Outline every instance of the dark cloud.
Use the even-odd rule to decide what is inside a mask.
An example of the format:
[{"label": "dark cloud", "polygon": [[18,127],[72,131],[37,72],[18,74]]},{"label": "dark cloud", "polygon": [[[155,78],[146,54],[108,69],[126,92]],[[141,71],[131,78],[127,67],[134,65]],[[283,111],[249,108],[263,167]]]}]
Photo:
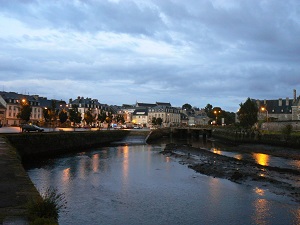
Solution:
[{"label": "dark cloud", "polygon": [[[269,1],[252,0],[236,1],[207,0],[203,1],[193,0],[182,1],[176,0],[155,0],[147,1],[129,0],[125,1],[63,0],[46,1],[38,0],[11,0],[1,1],[0,14],[0,25],[2,29],[0,36],[0,78],[4,89],[11,91],[31,90],[30,92],[51,97],[68,99],[80,95],[98,98],[108,104],[132,103],[136,101],[166,101],[178,106],[188,102],[194,106],[203,107],[208,103],[220,106],[233,111],[248,97],[262,99],[292,97],[292,90],[300,86],[299,76],[300,46],[298,38],[300,34],[300,2],[293,0],[283,1],[279,0]],[[49,84],[54,88],[48,89]]]}]

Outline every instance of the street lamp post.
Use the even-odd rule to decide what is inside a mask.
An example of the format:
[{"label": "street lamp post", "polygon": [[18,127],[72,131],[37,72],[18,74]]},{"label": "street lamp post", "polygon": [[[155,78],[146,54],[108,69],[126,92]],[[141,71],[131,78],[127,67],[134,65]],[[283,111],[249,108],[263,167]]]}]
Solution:
[{"label": "street lamp post", "polygon": [[268,109],[267,111],[266,107],[262,107],[261,109],[263,112],[266,111],[266,122],[268,122]]},{"label": "street lamp post", "polygon": [[217,120],[218,116],[217,118],[218,113],[222,112],[219,110],[220,111],[215,110],[214,113],[216,116],[216,126],[217,124]]}]

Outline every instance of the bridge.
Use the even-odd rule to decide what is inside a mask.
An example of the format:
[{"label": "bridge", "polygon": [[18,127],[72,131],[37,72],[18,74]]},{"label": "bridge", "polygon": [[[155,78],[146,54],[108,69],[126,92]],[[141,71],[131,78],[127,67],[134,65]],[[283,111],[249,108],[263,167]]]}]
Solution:
[{"label": "bridge", "polygon": [[171,135],[176,136],[178,136],[182,138],[185,137],[194,137],[198,138],[201,135],[205,141],[207,137],[211,137],[212,131],[212,129],[211,128],[207,128],[189,127],[171,127],[170,129]]}]

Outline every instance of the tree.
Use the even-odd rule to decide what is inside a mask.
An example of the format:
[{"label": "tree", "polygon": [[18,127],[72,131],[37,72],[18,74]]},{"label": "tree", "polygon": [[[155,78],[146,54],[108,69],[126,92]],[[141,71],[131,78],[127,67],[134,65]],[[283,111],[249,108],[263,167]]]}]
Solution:
[{"label": "tree", "polygon": [[[106,112],[104,110],[100,110],[100,113],[98,114],[97,121],[101,122],[99,123],[104,123],[104,122],[106,118]],[[100,126],[99,124],[99,128],[100,130]]]},{"label": "tree", "polygon": [[216,124],[221,124],[221,118],[223,118],[225,113],[225,111],[224,111],[219,107],[214,107],[211,111],[211,116],[213,117],[209,117],[216,121]]},{"label": "tree", "polygon": [[51,106],[48,107],[47,112],[48,110],[47,114],[49,121],[53,123],[52,126],[53,124],[53,130],[58,117],[58,113],[59,111],[60,110],[56,109],[56,100],[52,100],[51,102]]},{"label": "tree", "polygon": [[160,117],[156,119],[156,124],[160,126],[161,126],[163,121],[162,118],[161,119]]},{"label": "tree", "polygon": [[206,113],[208,117],[213,119],[214,118],[213,111],[212,112],[213,106],[211,104],[207,104],[205,108],[204,109],[204,110]]},{"label": "tree", "polygon": [[92,114],[91,110],[90,109],[86,111],[84,115],[84,119],[85,121],[88,125],[92,123],[94,120],[95,119],[93,115]]},{"label": "tree", "polygon": [[157,125],[156,118],[157,117],[153,117],[151,122],[153,125]]},{"label": "tree", "polygon": [[123,116],[123,115],[118,114],[115,119],[116,119],[117,123],[122,123],[122,125],[125,121],[124,117]]},{"label": "tree", "polygon": [[75,126],[76,124],[81,122],[82,118],[80,112],[78,111],[78,107],[74,106],[74,108],[70,109],[69,110],[69,117],[70,121],[74,123],[74,128],[75,130]]},{"label": "tree", "polygon": [[62,124],[67,121],[68,117],[67,112],[64,110],[63,110],[59,113],[58,117],[59,116],[60,123]]},{"label": "tree", "polygon": [[27,99],[22,99],[21,104],[21,106],[20,113],[18,113],[17,118],[19,118],[24,121],[27,122],[29,121],[31,116],[32,108],[29,103]]},{"label": "tree", "polygon": [[186,103],[182,106],[182,110],[191,110],[192,108],[192,106],[190,104]]},{"label": "tree", "polygon": [[51,120],[49,112],[49,109],[48,108],[44,108],[43,111],[43,115],[46,122],[49,122]]},{"label": "tree", "polygon": [[224,111],[224,115],[225,123],[228,124],[234,124],[235,122],[235,114],[234,112],[230,112]]},{"label": "tree", "polygon": [[258,120],[258,108],[255,102],[251,101],[251,100],[249,97],[245,102],[240,104],[240,108],[237,114],[240,122],[240,125],[245,128],[251,128]]},{"label": "tree", "polygon": [[108,125],[108,129],[110,129],[110,127],[113,117],[113,115],[111,111],[107,111],[109,112],[106,112],[106,116],[105,120]]}]

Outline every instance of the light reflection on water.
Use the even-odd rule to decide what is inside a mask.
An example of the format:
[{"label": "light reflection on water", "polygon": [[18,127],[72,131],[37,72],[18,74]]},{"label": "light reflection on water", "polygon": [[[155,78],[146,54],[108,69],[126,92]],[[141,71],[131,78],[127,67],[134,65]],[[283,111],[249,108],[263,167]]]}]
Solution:
[{"label": "light reflection on water", "polygon": [[284,168],[300,170],[300,160],[294,160],[277,157],[266,154],[260,153],[240,153],[228,151],[223,151],[219,148],[213,147],[210,150],[210,151],[217,154],[235,158],[241,160],[248,160],[264,166],[271,166]]},{"label": "light reflection on water", "polygon": [[258,153],[252,153],[253,157],[254,158],[256,163],[264,166],[268,166],[269,164],[269,160],[270,156],[266,154]]},{"label": "light reflection on water", "polygon": [[266,190],[257,188],[253,190],[251,188],[236,184],[226,180],[209,177],[196,173],[185,165],[181,165],[171,157],[166,157],[158,153],[160,149],[155,146],[156,152],[152,146],[140,145],[142,146],[122,146],[98,149],[94,151],[59,158],[41,167],[28,170],[28,174],[36,186],[40,189],[44,187],[54,186],[66,194],[68,213],[61,215],[60,224],[92,224],[191,224],[296,224],[300,221],[299,206],[295,204],[291,204],[287,199],[270,194]]}]

